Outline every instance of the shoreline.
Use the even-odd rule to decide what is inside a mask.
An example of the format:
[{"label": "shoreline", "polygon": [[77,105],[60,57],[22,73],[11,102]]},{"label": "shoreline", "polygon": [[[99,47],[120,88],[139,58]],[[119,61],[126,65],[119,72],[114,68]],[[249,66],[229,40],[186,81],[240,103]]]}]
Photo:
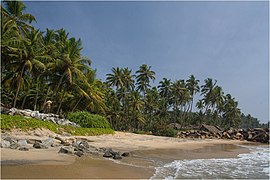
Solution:
[{"label": "shoreline", "polygon": [[7,178],[80,178],[126,178],[143,179],[152,177],[155,172],[155,167],[163,163],[171,162],[177,159],[198,159],[221,158],[233,158],[238,156],[239,154],[248,153],[249,149],[236,145],[251,145],[255,143],[231,140],[205,139],[184,139],[163,137],[147,135],[141,135],[130,133],[117,132],[113,135],[91,136],[84,137],[91,141],[89,144],[99,147],[110,147],[118,151],[129,151],[132,156],[118,160],[106,159],[101,156],[90,155],[86,155],[80,158],[73,155],[62,154],[58,153],[59,147],[42,150],[31,149],[25,152],[16,150],[1,148],[1,178]]}]

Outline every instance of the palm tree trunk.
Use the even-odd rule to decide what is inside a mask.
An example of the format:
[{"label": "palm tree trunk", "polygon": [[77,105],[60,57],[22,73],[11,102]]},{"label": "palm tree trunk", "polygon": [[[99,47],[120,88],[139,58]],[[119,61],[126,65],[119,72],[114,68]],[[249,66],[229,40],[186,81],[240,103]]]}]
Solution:
[{"label": "palm tree trunk", "polygon": [[22,110],[24,107],[24,106],[28,93],[29,95],[30,89],[31,88],[29,88],[24,98],[23,99],[22,105],[21,108]]},{"label": "palm tree trunk", "polygon": [[64,90],[64,92],[62,96],[58,107],[56,115],[57,114],[59,114],[60,109],[65,95],[66,94],[66,90]]},{"label": "palm tree trunk", "polygon": [[81,96],[80,98],[77,102],[75,106],[73,107],[72,112],[74,112],[74,111],[78,105],[82,98]]},{"label": "palm tree trunk", "polygon": [[37,101],[39,92],[39,88],[40,86],[39,81],[40,75],[38,75],[37,80],[37,91],[35,99],[34,110],[35,111],[36,111]]},{"label": "palm tree trunk", "polygon": [[49,93],[50,89],[50,86],[47,91],[47,93],[45,97],[44,102],[42,108],[43,110],[46,103]]},{"label": "palm tree trunk", "polygon": [[63,73],[59,81],[57,86],[54,90],[53,95],[52,93],[51,99],[54,99],[52,98],[56,95],[59,88],[62,83],[63,79],[65,75],[65,73]]},{"label": "palm tree trunk", "polygon": [[21,81],[25,67],[25,64],[24,64],[21,70],[21,71],[19,79],[18,87],[17,88],[14,102],[13,106],[15,109],[16,105],[17,99],[21,84]]}]

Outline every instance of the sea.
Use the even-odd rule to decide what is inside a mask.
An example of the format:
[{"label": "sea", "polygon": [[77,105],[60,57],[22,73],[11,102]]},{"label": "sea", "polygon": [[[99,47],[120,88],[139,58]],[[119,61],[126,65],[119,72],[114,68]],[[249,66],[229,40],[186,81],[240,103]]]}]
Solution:
[{"label": "sea", "polygon": [[250,149],[250,153],[240,154],[236,158],[204,159],[182,160],[175,160],[172,162],[163,164],[160,166],[155,168],[155,174],[150,179],[270,179],[270,171],[269,162],[270,164],[269,155],[269,146],[246,146],[238,145]]}]

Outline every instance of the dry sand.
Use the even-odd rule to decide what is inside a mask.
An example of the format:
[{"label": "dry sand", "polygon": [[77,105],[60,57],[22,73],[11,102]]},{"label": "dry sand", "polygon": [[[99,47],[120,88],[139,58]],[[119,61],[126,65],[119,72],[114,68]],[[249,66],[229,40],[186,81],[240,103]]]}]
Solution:
[{"label": "dry sand", "polygon": [[[154,136],[150,135],[142,135],[130,133],[117,132],[113,135],[92,136],[82,137],[92,141],[88,144],[98,147],[109,147],[114,150],[123,152],[126,151],[131,152],[131,157],[127,157],[119,161],[114,161],[98,157],[85,156],[81,158],[69,155],[62,154],[58,154],[59,147],[52,148],[44,150],[36,149],[31,149],[25,152],[16,150],[6,149],[1,149],[1,159],[2,165],[1,178],[8,178],[73,178],[71,179],[80,178],[148,178],[152,176],[154,172],[154,167],[157,163],[164,162],[169,162],[178,159],[216,158],[220,158],[237,157],[238,154],[248,152],[247,148],[242,148],[235,145],[247,143],[235,140],[201,139],[184,139]],[[27,135],[18,133],[14,137],[23,137]],[[35,138],[28,134],[28,137]],[[75,138],[73,137],[65,137],[68,138]]]}]

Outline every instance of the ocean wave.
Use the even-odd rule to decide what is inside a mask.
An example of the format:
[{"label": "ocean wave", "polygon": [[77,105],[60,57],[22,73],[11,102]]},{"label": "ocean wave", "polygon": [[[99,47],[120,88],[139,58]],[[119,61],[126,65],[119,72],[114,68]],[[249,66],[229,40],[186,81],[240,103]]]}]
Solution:
[{"label": "ocean wave", "polygon": [[205,159],[183,160],[176,160],[172,162],[156,168],[156,171],[154,175],[151,179],[169,179],[188,178],[213,179],[211,178],[220,179],[234,178],[239,179],[243,178],[252,179],[269,179],[269,148],[265,146],[260,147],[253,147],[247,146],[252,152],[244,154],[240,154],[237,158],[215,159]]}]

